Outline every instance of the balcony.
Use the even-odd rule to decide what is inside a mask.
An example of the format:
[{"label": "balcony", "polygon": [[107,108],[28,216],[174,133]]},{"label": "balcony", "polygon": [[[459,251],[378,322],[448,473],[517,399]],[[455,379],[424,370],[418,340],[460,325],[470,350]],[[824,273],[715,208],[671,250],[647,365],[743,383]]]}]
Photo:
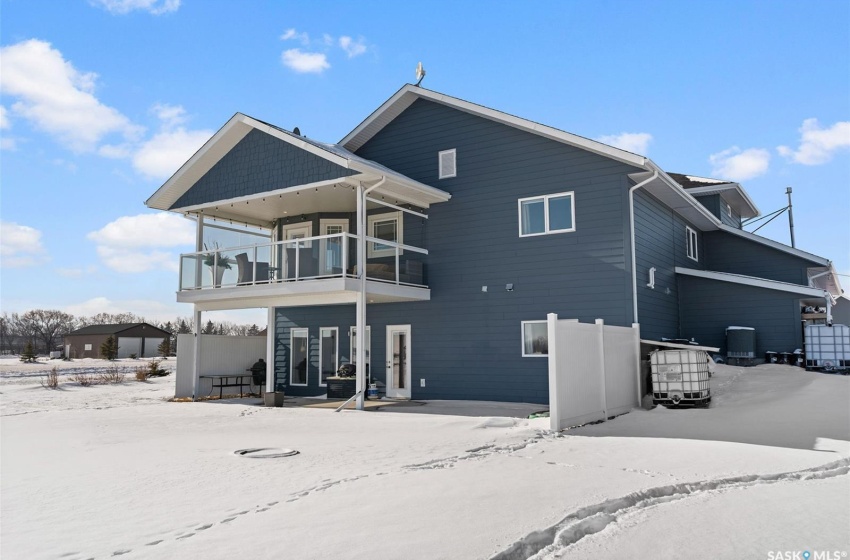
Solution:
[{"label": "balcony", "polygon": [[[180,282],[177,297],[178,302],[192,303],[204,310],[353,303],[359,288],[359,264],[357,260],[357,235],[340,233],[275,242],[214,249],[184,254],[180,258]],[[426,262],[427,250],[382,239],[367,236],[365,265],[367,298],[370,303],[425,300],[431,299],[426,280]]]}]

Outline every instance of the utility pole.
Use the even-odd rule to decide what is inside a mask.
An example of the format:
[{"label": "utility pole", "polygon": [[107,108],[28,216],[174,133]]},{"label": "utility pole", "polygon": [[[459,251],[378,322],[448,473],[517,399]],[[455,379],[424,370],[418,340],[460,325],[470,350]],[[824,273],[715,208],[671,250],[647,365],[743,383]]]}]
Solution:
[{"label": "utility pole", "polygon": [[788,205],[789,223],[791,244],[792,248],[795,248],[794,224],[793,219],[792,201],[791,199],[792,189],[790,186],[786,188],[786,193],[788,197]]}]

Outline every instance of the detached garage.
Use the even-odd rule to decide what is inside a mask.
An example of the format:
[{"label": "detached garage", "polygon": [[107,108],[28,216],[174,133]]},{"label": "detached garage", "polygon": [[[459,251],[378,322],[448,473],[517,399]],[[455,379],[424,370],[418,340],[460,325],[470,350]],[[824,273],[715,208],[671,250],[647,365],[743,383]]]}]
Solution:
[{"label": "detached garage", "polygon": [[111,336],[116,338],[118,346],[118,358],[126,358],[133,354],[139,357],[155,357],[159,355],[158,348],[165,338],[172,336],[168,332],[146,323],[133,323],[131,324],[114,324],[92,325],[70,332],[64,338],[65,357],[73,358],[100,358],[100,347]]}]

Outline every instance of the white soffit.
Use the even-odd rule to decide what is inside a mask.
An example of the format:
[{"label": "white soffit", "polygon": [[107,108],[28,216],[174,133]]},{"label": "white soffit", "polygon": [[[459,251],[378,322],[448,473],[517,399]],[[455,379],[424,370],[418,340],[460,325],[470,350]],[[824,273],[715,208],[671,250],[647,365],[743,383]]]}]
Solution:
[{"label": "white soffit", "polygon": [[409,84],[402,88],[344,138],[339,143],[348,150],[356,151],[385,126],[411,105],[418,97],[455,108],[459,110],[570,145],[638,167],[643,167],[646,159],[642,156],[548,126],[450,96]]},{"label": "white soffit", "polygon": [[735,274],[700,270],[681,267],[675,267],[675,273],[683,275],[696,277],[748,286],[793,293],[810,297],[825,297],[825,291],[821,289],[809,287],[766,279]]},{"label": "white soffit", "polygon": [[[684,189],[670,177],[659,170],[659,176],[642,188],[687,220],[702,231],[710,231],[718,228],[719,220],[713,215]],[[647,172],[643,172],[629,175],[633,180],[640,182],[651,175]]]}]

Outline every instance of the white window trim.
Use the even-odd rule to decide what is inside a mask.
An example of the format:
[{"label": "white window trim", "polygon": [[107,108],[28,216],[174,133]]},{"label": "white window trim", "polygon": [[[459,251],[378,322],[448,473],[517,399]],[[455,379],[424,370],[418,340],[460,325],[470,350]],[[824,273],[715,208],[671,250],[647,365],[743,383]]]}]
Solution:
[{"label": "white window trim", "polygon": [[[290,386],[307,386],[309,383],[309,328],[291,328],[290,333]],[[307,349],[305,373],[305,383],[293,383],[294,375],[294,354],[293,350],[294,346],[293,341],[297,333],[301,332],[303,332],[307,341]]]},{"label": "white window trim", "polygon": [[[288,241],[288,231],[306,228],[307,232],[306,237],[312,237],[313,235],[312,229],[313,223],[309,220],[304,222],[303,222],[282,225],[283,240]],[[307,241],[300,244],[300,248],[311,248],[312,243],[311,241]],[[286,244],[285,247],[294,247],[294,244]]]},{"label": "white window trim", "polygon": [[[564,192],[518,199],[518,227],[519,237],[528,237],[564,233],[572,232],[576,231],[575,212],[575,200],[574,191]],[[569,195],[571,202],[571,221],[572,227],[567,229],[553,230],[549,230],[549,199],[563,197]],[[544,231],[539,233],[533,233],[523,234],[522,227],[522,202],[541,200],[544,202]]]},{"label": "white window trim", "polygon": [[[686,253],[689,258],[693,260],[698,262],[698,255],[699,257],[698,248],[698,236],[695,230],[689,227],[690,226],[685,226],[686,230]],[[691,239],[693,239],[693,243],[691,243]]]},{"label": "white window trim", "polygon": [[[456,149],[452,149],[438,152],[438,164],[439,172],[438,176],[440,180],[441,179],[453,178],[457,176],[457,164]],[[454,173],[450,174],[445,174],[443,170],[443,154],[452,154],[454,162]]]},{"label": "white window trim", "polygon": [[548,322],[545,320],[533,320],[531,321],[521,321],[521,347],[522,357],[544,358],[548,358],[549,354],[527,354],[525,351],[525,324],[545,324]]},{"label": "white window trim", "polygon": [[322,382],[323,360],[324,355],[323,350],[323,344],[324,340],[323,331],[331,330],[335,331],[335,346],[336,344],[335,352],[336,362],[332,372],[337,372],[339,365],[339,327],[320,327],[319,332],[319,387],[325,387],[328,385]]},{"label": "white window trim", "polygon": [[[397,224],[397,238],[395,242],[399,244],[403,244],[403,212],[398,211],[369,215],[367,218],[367,235],[375,238],[374,231],[375,222],[384,221],[391,219],[395,219]],[[395,248],[384,250],[374,250],[374,242],[367,242],[367,258],[395,256]],[[403,251],[399,250],[399,255],[403,254]]]},{"label": "white window trim", "polygon": [[[364,340],[364,348],[365,352],[364,363],[371,365],[371,331],[370,324],[366,326],[367,339]],[[349,328],[350,358],[349,362],[356,365],[356,361],[354,358],[356,351],[355,337],[353,335],[356,331],[356,326],[352,326]],[[369,368],[370,372],[371,368]]]},{"label": "white window trim", "polygon": [[84,351],[92,351],[92,344],[85,344],[84,347]]},{"label": "white window trim", "polygon": [[[327,226],[337,225],[342,226],[343,233],[349,233],[349,220],[345,218],[334,218],[332,219],[320,219],[320,235],[327,235],[326,230]],[[333,271],[327,269],[325,258],[327,249],[328,239],[322,239],[320,242],[320,256],[319,258],[320,272],[323,275],[329,274]],[[347,238],[343,235],[342,240],[343,245],[347,242]],[[340,263],[344,265],[345,263]]]}]

